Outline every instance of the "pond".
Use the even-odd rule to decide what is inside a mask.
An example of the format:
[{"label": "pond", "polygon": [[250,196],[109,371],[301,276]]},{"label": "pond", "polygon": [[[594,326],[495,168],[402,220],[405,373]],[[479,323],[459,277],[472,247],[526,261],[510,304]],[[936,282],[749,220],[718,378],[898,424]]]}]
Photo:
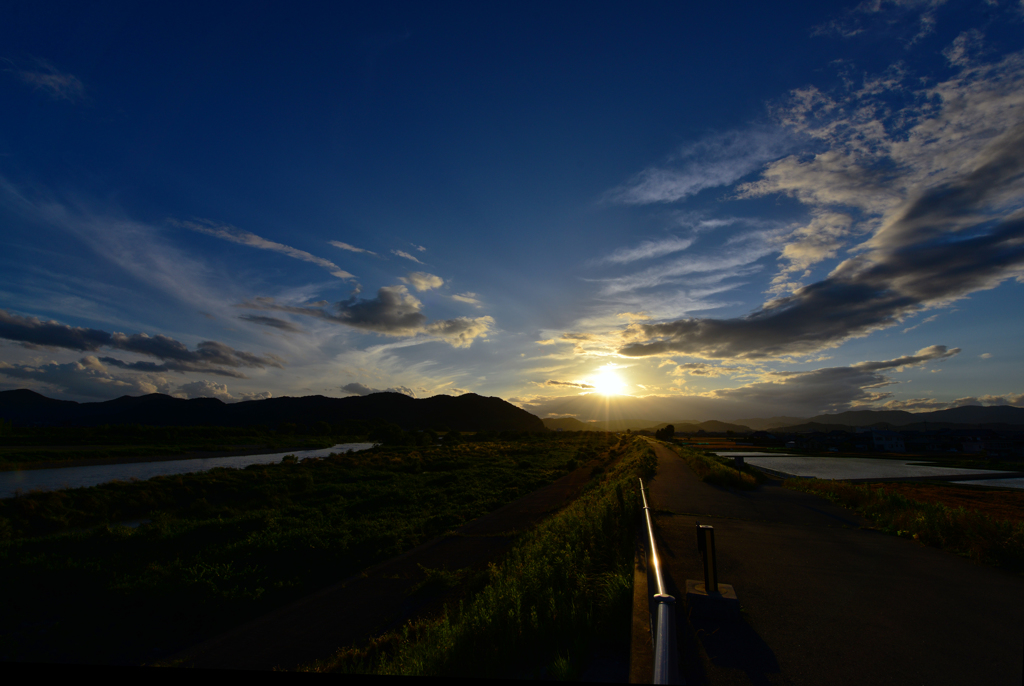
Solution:
[{"label": "pond", "polygon": [[[952,477],[990,472],[995,477],[1012,472],[922,465],[919,460],[813,456],[801,456],[758,453],[718,452],[720,456],[728,457],[743,455],[746,463],[794,476],[827,479],[852,479],[947,476]],[[977,485],[999,485],[1004,487],[1021,488],[1021,478],[1006,479],[1004,483],[990,483],[1004,481],[996,478],[979,481],[972,480],[966,483]]]},{"label": "pond", "polygon": [[321,449],[292,451],[278,453],[131,463],[12,471],[0,472],[0,498],[14,497],[18,491],[25,493],[36,489],[46,491],[68,488],[88,487],[116,480],[144,480],[157,476],[205,471],[219,467],[241,468],[253,464],[266,464],[278,462],[287,455],[293,455],[299,460],[312,457],[324,457],[333,453],[365,450],[373,447],[373,443],[347,443]]}]

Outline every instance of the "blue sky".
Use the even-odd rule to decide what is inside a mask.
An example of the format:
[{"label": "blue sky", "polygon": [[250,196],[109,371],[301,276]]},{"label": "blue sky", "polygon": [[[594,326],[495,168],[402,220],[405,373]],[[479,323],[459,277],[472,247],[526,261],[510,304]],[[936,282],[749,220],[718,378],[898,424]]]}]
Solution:
[{"label": "blue sky", "polygon": [[1024,405],[1024,3],[905,1],[788,5],[785,11],[758,3],[565,3],[255,4],[240,12],[235,5],[37,3],[13,10],[0,29],[0,389],[27,387],[54,397],[86,401],[152,392],[235,401],[282,395],[342,396],[391,389],[419,396],[469,392],[505,398],[541,416],[571,414],[587,420],[611,413],[666,420],[794,415],[867,408],[925,410],[974,403]]}]

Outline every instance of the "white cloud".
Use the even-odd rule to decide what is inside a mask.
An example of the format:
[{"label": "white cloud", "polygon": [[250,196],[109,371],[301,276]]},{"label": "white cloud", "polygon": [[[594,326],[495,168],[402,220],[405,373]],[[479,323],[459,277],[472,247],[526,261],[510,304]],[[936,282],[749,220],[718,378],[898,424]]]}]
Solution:
[{"label": "white cloud", "polygon": [[421,292],[439,288],[444,285],[444,281],[438,276],[423,272],[413,272],[404,277],[399,277],[399,280],[414,287],[416,291]]},{"label": "white cloud", "polygon": [[44,364],[11,364],[0,361],[0,375],[21,380],[39,383],[47,390],[52,389],[78,397],[111,399],[125,395],[139,395],[159,392],[169,394],[171,387],[166,378],[156,375],[141,375],[119,376],[111,373],[102,361],[93,356],[86,356],[77,361],[62,363],[52,362]]},{"label": "white cloud", "polygon": [[200,380],[183,384],[177,388],[177,394],[182,395],[187,398],[216,398],[228,402],[236,400],[229,392],[226,384],[213,382],[206,380]]}]

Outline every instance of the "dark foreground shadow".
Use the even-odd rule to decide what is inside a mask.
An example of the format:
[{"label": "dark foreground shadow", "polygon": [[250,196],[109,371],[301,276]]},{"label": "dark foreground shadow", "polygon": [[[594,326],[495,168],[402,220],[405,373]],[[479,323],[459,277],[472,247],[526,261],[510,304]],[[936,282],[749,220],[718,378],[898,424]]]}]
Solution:
[{"label": "dark foreground shadow", "polygon": [[[775,655],[769,646],[741,615],[737,618],[724,615],[713,615],[691,611],[685,601],[685,584],[681,590],[667,570],[662,570],[667,592],[677,599],[676,624],[680,674],[687,685],[718,683],[748,683],[759,686],[779,683],[781,670]],[[663,543],[658,540],[659,549]]]}]

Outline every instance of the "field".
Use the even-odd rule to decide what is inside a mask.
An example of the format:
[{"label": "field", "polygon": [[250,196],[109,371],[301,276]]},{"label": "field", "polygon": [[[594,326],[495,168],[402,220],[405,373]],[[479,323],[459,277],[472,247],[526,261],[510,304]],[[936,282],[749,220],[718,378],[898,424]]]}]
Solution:
[{"label": "field", "polygon": [[[361,454],[209,472],[24,496],[0,501],[0,571],[8,587],[9,610],[0,619],[0,659],[97,664],[139,664],[161,658],[435,537],[548,483],[594,457],[616,439],[603,434],[558,433],[466,442],[430,447],[394,446]],[[143,520],[135,529],[117,523]]]},{"label": "field", "polygon": [[524,535],[500,563],[491,565],[482,587],[434,616],[425,616],[363,645],[340,649],[336,655],[306,667],[308,671],[388,675],[555,679],[578,679],[590,658],[603,650],[627,654],[630,639],[634,545],[640,502],[637,477],[650,478],[656,469],[656,458],[648,442],[637,437],[623,440],[609,454],[621,458],[606,471],[600,472],[580,498]]},{"label": "field", "polygon": [[812,479],[788,479],[783,483],[786,487],[821,495],[862,514],[880,530],[903,537],[911,538],[925,545],[943,549],[979,562],[1008,569],[1024,575],[1024,519],[1020,518],[1023,501],[1020,493],[986,490],[958,485],[942,485],[915,483],[884,483],[857,485],[839,481]]}]

